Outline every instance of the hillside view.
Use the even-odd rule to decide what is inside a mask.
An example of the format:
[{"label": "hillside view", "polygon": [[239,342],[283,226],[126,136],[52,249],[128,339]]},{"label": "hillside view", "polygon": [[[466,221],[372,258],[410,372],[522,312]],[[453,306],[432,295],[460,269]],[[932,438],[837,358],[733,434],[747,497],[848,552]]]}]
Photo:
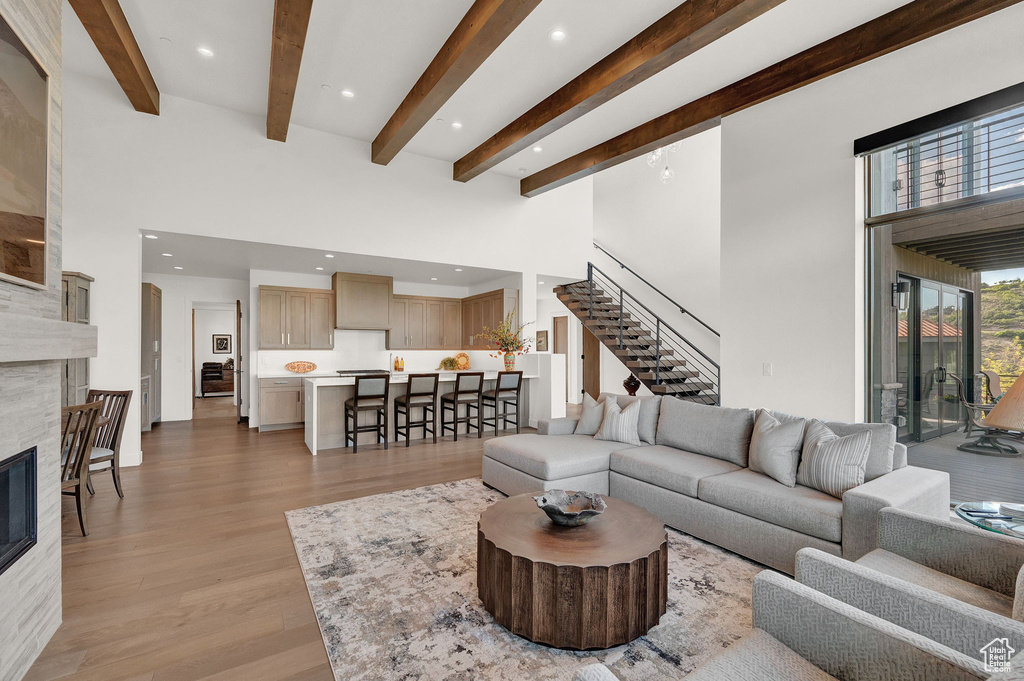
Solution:
[{"label": "hillside view", "polygon": [[982,284],[981,293],[981,320],[982,370],[993,370],[1004,377],[1003,384],[1004,389],[1010,385],[1007,379],[1015,378],[1024,372],[1024,280],[1016,279],[992,284]]}]

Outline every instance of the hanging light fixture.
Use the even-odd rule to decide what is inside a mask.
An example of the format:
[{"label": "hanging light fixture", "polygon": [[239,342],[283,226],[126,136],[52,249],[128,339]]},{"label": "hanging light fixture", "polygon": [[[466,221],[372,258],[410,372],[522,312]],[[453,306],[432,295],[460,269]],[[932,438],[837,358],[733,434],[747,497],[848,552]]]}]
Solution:
[{"label": "hanging light fixture", "polygon": [[652,168],[656,168],[660,165],[664,152],[663,148],[658,148],[651,152],[647,156],[647,164]]},{"label": "hanging light fixture", "polygon": [[667,164],[664,169],[660,173],[660,179],[663,184],[668,184],[675,177],[675,173]]},{"label": "hanging light fixture", "polygon": [[659,173],[659,179],[663,184],[667,184],[673,180],[675,173],[668,164],[669,155],[679,150],[682,145],[682,141],[677,141],[671,143],[664,147],[660,147],[649,153],[646,157],[647,164],[654,169],[662,168]]}]

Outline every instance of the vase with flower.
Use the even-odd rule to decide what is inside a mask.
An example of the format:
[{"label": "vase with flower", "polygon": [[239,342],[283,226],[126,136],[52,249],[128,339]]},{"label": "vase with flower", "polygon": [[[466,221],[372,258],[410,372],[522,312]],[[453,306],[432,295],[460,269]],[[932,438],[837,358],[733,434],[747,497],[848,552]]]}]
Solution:
[{"label": "vase with flower", "polygon": [[532,322],[520,325],[516,324],[515,320],[517,309],[513,308],[504,318],[497,328],[493,329],[485,326],[483,332],[475,336],[486,340],[488,349],[496,349],[497,352],[489,356],[497,358],[503,358],[506,371],[511,371],[515,369],[516,355],[527,354],[534,338],[527,338],[522,335],[522,330]]}]

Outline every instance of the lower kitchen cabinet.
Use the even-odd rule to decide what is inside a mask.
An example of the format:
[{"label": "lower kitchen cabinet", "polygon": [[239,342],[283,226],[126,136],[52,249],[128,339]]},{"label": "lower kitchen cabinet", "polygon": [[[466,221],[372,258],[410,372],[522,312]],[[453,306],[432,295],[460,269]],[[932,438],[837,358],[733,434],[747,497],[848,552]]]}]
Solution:
[{"label": "lower kitchen cabinet", "polygon": [[290,426],[297,427],[304,422],[304,410],[305,404],[302,378],[263,378],[259,379],[259,398],[260,430],[264,430],[270,426]]}]

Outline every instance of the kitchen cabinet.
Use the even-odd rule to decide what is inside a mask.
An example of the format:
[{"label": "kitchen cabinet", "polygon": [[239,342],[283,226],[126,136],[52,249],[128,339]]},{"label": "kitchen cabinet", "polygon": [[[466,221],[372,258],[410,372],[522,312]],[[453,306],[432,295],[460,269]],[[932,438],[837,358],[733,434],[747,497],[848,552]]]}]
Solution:
[{"label": "kitchen cabinet", "polygon": [[258,312],[258,346],[260,350],[297,349],[333,349],[334,325],[334,294],[331,290],[260,286]]},{"label": "kitchen cabinet", "polygon": [[[91,284],[93,278],[78,272],[62,272],[62,319],[69,322],[85,324],[90,324],[90,306]],[[79,358],[62,361],[61,386],[61,406],[80,405],[86,402],[89,389],[89,358]]]},{"label": "kitchen cabinet", "polygon": [[336,327],[340,329],[369,330],[390,330],[392,325],[391,314],[391,306],[393,291],[393,277],[337,272],[331,278],[336,301]]},{"label": "kitchen cabinet", "polygon": [[259,379],[259,397],[260,429],[263,430],[265,426],[272,426],[289,424],[298,424],[304,422],[304,392],[301,378],[263,378]]},{"label": "kitchen cabinet", "polygon": [[391,310],[391,328],[388,334],[388,349],[400,349],[427,350],[448,349],[460,349],[461,323],[461,300],[416,296],[395,295],[392,299]]},{"label": "kitchen cabinet", "polygon": [[500,324],[508,313],[515,311],[514,322],[517,326],[519,322],[518,301],[518,289],[498,289],[497,290],[462,299],[462,325],[461,336],[470,348],[484,348],[487,344],[486,340],[475,336],[483,332],[485,326],[494,330]]},{"label": "kitchen cabinet", "polygon": [[149,390],[150,422],[155,423],[161,421],[162,357],[162,290],[150,283],[142,283],[141,325],[141,375],[150,377]]}]

